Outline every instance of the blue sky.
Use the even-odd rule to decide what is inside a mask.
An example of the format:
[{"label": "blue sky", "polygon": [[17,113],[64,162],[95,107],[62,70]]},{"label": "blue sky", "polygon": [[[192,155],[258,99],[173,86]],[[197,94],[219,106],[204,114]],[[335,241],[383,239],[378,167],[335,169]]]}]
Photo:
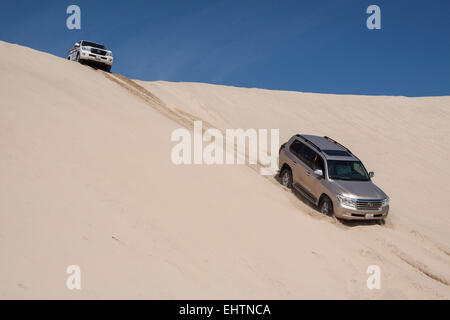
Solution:
[{"label": "blue sky", "polygon": [[[2,0],[0,4],[0,40],[16,43],[64,57],[74,42],[84,39],[103,43],[113,50],[116,61],[112,70],[132,78],[144,80],[190,81],[239,86],[326,93],[421,96],[438,95],[450,95],[450,0],[423,1],[405,0],[385,1],[341,0],[303,1],[299,0],[257,1],[170,0],[126,1],[44,1]],[[381,30],[367,30],[366,25],[366,7],[376,3],[381,9]],[[71,3],[81,7],[81,30],[68,30],[66,26],[66,9]]]}]

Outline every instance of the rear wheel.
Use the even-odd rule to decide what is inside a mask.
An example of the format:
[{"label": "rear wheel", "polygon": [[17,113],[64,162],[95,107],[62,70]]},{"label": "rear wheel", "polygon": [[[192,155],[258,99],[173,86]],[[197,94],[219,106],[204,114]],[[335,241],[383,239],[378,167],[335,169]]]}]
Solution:
[{"label": "rear wheel", "polygon": [[292,186],[292,173],[290,169],[288,168],[284,168],[280,174],[281,180],[282,185],[288,188],[291,188]]},{"label": "rear wheel", "polygon": [[319,204],[319,209],[322,214],[329,216],[333,216],[333,205],[331,201],[327,196],[323,196],[320,201]]}]

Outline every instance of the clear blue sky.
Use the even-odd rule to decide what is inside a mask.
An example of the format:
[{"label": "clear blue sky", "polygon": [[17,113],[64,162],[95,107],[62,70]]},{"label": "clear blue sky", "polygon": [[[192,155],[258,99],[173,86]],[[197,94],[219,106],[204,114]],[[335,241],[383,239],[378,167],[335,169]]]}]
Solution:
[{"label": "clear blue sky", "polygon": [[[450,95],[450,1],[378,0],[324,0],[234,1],[194,0],[102,1],[44,1],[2,0],[0,4],[0,39],[27,46],[63,57],[76,41],[84,39],[103,43],[112,49],[116,59],[112,71],[137,79],[148,80],[193,81],[239,86],[327,93],[423,96],[436,95]],[[75,3],[81,7],[81,30],[67,30],[66,25],[66,7]],[[366,7],[376,3],[381,9],[381,30],[367,30],[366,25]]]}]

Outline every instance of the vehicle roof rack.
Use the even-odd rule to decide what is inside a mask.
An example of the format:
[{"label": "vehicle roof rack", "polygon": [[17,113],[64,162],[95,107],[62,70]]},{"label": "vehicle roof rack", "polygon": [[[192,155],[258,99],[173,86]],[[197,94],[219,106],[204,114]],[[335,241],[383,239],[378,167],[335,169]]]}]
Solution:
[{"label": "vehicle roof rack", "polygon": [[324,138],[343,148],[349,153],[352,155],[354,154],[347,148],[338,142],[331,138],[327,136],[324,136]]},{"label": "vehicle roof rack", "polygon": [[313,146],[314,147],[320,152],[322,151],[321,148],[320,148],[308,139],[303,136],[299,134],[295,135],[298,137],[300,137],[306,141],[304,142],[306,142]]}]

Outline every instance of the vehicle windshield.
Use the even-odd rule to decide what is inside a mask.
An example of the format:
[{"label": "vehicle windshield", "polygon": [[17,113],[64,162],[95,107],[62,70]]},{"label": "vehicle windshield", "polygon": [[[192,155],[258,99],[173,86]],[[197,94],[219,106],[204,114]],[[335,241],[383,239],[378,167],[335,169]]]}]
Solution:
[{"label": "vehicle windshield", "polygon": [[330,179],[339,180],[364,181],[370,180],[367,172],[363,164],[359,161],[353,161],[331,160],[327,160],[328,170],[328,175]]},{"label": "vehicle windshield", "polygon": [[82,44],[82,46],[88,46],[100,49],[107,50],[107,48],[103,45],[87,41],[83,41]]}]

